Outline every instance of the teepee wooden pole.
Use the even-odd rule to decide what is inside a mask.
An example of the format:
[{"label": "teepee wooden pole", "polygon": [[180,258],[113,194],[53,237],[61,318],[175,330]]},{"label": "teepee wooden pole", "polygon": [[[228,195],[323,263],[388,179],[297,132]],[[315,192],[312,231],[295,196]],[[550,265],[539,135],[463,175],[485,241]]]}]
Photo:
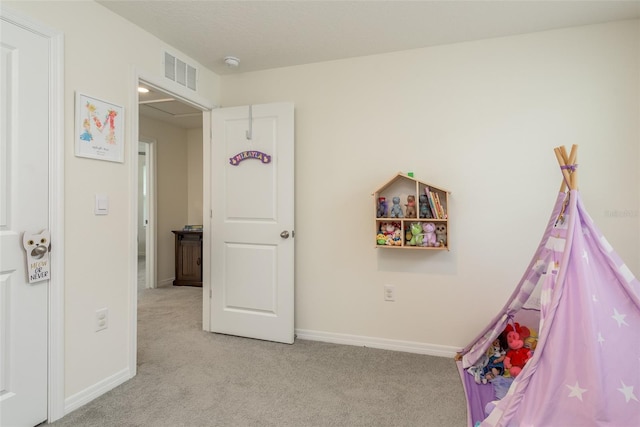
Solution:
[{"label": "teepee wooden pole", "polygon": [[[559,191],[563,193],[568,185],[569,189],[577,189],[577,170],[575,169],[577,157],[577,150],[578,146],[574,144],[572,147],[570,154],[567,154],[566,148],[563,146],[554,148],[554,151],[561,169],[564,178]],[[573,168],[567,168],[567,166],[571,166]]]},{"label": "teepee wooden pole", "polygon": [[[553,151],[558,150],[565,164],[568,159],[568,157],[566,153],[566,150],[564,146],[560,146],[562,147],[558,147]],[[566,178],[563,178],[561,185],[560,190],[561,193],[565,192],[566,189],[568,184]],[[557,152],[556,155],[557,157]]]},{"label": "teepee wooden pole", "polygon": [[563,182],[561,186],[561,192],[564,192],[565,188],[568,185],[570,188],[571,182],[570,183],[571,178],[569,172],[565,167],[566,166],[566,162],[562,152],[562,148],[557,147],[553,150],[556,156],[562,172],[564,178]]},{"label": "teepee wooden pole", "polygon": [[574,167],[573,168],[570,173],[571,179],[571,189],[577,189],[577,168],[576,170],[577,164],[577,151],[578,147],[575,143],[572,147],[571,152],[569,156],[569,160],[568,164]]}]

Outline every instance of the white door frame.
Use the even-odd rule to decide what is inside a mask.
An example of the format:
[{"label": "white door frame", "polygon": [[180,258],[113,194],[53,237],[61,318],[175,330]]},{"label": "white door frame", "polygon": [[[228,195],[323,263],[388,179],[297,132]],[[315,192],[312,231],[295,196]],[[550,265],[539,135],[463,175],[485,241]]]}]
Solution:
[{"label": "white door frame", "polygon": [[48,401],[47,420],[52,422],[64,416],[64,308],[64,108],[64,34],[48,27],[24,15],[15,12],[0,4],[0,20],[20,26],[49,40],[49,61],[50,65],[49,84],[49,201],[49,228],[51,232],[51,278],[49,282],[48,321]]},{"label": "white door frame", "polygon": [[[129,145],[130,180],[129,187],[131,196],[130,205],[130,236],[129,301],[129,322],[130,340],[128,361],[131,377],[135,376],[137,371],[137,273],[137,252],[138,190],[138,164],[137,160],[139,133],[138,87],[140,82],[167,93],[176,99],[203,111],[203,149],[205,162],[203,166],[203,198],[208,194],[210,169],[206,160],[210,142],[210,131],[205,131],[209,123],[210,111],[217,106],[213,102],[178,84],[162,77],[132,67],[128,119],[131,124],[130,128],[129,141],[136,141]],[[203,255],[203,296],[208,295],[210,279],[208,263]],[[206,228],[203,232],[203,253],[209,253],[205,247],[211,239]],[[209,298],[203,298],[203,308],[206,303],[208,308]],[[203,208],[207,212],[207,205],[203,199]]]},{"label": "white door frame", "polygon": [[156,230],[157,226],[156,222],[157,218],[156,175],[156,140],[151,138],[139,137],[138,141],[142,142],[147,144],[146,158],[147,174],[146,172],[147,189],[148,221],[146,229],[145,260],[145,282],[147,288],[157,288],[156,275],[156,261],[157,253]]}]

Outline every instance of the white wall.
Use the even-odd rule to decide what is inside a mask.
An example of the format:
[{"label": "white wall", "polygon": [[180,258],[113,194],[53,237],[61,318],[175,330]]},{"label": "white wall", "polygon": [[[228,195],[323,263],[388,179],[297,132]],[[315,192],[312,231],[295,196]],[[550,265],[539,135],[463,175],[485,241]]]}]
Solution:
[{"label": "white wall", "polygon": [[199,225],[203,225],[203,132],[201,127],[187,130],[187,172],[188,188],[187,192],[188,198],[188,224]]},{"label": "white wall", "polygon": [[[638,160],[639,126],[639,21],[630,21],[473,42],[221,77],[221,103],[226,106],[293,100],[296,110],[296,329],[462,347],[500,310],[527,266],[541,236],[562,180],[552,148],[561,145],[579,144],[580,186],[586,207],[625,261],[636,274],[640,273]],[[399,171],[414,171],[416,178],[450,190],[450,253],[375,249],[372,243],[373,213],[372,192]],[[383,302],[383,284],[397,285],[397,302]],[[636,212],[635,218],[606,215],[614,210]]]},{"label": "white wall", "polygon": [[[64,33],[65,102],[65,390],[67,401],[71,404],[89,396],[111,379],[121,378],[136,370],[129,363],[131,317],[129,291],[134,285],[130,271],[136,267],[130,263],[136,257],[131,243],[136,223],[130,216],[137,179],[131,173],[129,153],[129,144],[137,144],[137,140],[129,141],[132,117],[128,107],[136,95],[132,90],[133,68],[161,77],[163,73],[162,54],[165,49],[178,52],[93,1],[47,2],[18,2],[6,1],[2,4]],[[125,107],[125,162],[121,164],[74,157],[74,96],[75,90]],[[199,66],[198,96],[214,101],[218,99],[219,78],[215,74]],[[109,195],[110,209],[108,216],[94,216],[93,209],[95,192]],[[109,308],[109,328],[98,333],[94,332],[95,311],[104,307]]]}]

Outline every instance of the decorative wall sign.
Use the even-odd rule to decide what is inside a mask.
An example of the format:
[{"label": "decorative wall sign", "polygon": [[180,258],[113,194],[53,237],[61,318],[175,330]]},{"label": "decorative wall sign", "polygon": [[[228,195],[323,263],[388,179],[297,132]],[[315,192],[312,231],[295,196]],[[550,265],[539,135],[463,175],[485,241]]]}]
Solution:
[{"label": "decorative wall sign", "polygon": [[49,244],[50,246],[50,232],[45,230],[39,234],[33,234],[26,232],[23,235],[23,246],[26,252],[28,283],[33,283],[50,279]]},{"label": "decorative wall sign", "polygon": [[249,159],[259,159],[262,163],[267,164],[271,162],[271,156],[265,153],[258,151],[243,151],[230,158],[229,161],[231,165],[236,166],[242,161]]},{"label": "decorative wall sign", "polygon": [[77,92],[75,113],[76,125],[75,156],[117,162],[123,162],[124,144],[124,107],[84,95]]}]

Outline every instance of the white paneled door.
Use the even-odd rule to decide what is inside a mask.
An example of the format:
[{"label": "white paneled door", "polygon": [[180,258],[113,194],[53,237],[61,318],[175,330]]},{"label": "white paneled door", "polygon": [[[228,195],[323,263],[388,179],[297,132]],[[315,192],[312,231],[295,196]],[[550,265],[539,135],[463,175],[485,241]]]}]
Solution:
[{"label": "white paneled door", "polygon": [[210,325],[213,332],[293,344],[294,338],[294,106],[290,102],[217,109],[212,111],[211,180],[211,302]]},{"label": "white paneled door", "polygon": [[26,253],[23,244],[23,232],[38,233],[48,228],[49,202],[48,163],[49,78],[47,72],[49,68],[49,46],[46,38],[5,20],[0,20],[1,59],[0,80],[0,426],[34,426],[47,419],[48,304],[48,279],[30,284],[27,275]]}]

